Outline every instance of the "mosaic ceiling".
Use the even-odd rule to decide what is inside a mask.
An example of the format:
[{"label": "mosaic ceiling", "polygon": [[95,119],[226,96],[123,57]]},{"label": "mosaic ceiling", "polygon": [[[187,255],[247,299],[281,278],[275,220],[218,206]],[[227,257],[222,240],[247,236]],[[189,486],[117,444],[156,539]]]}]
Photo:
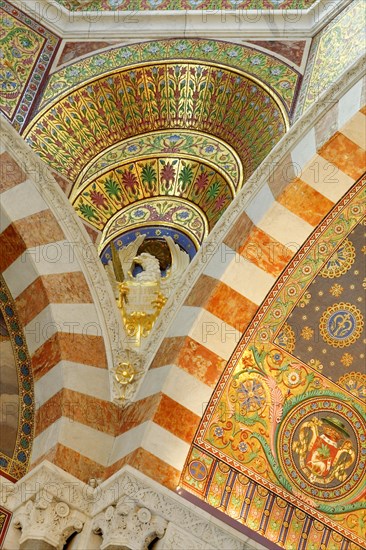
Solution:
[{"label": "mosaic ceiling", "polygon": [[366,488],[363,482],[366,462],[366,425],[365,322],[365,217],[366,178],[353,187],[323,221],[284,271],[262,305],[232,356],[212,396],[194,440],[180,483],[183,488],[243,524],[289,550],[364,548],[366,543]]},{"label": "mosaic ceiling", "polygon": [[274,9],[307,9],[313,5],[316,0],[216,0],[55,0],[62,6],[72,11],[99,10],[111,11],[114,10],[213,10],[250,10],[259,9],[263,10]]},{"label": "mosaic ceiling", "polygon": [[6,2],[0,0],[0,16],[1,20],[0,35],[0,109],[17,130],[22,129],[32,109],[36,95],[39,91],[56,52],[60,40],[44,27]]},{"label": "mosaic ceiling", "polygon": [[[158,62],[113,70],[85,82],[77,84],[68,82],[66,72],[62,71],[65,81],[58,81],[56,98],[50,99],[55,90],[55,80],[51,78],[39,113],[28,127],[24,135],[31,146],[49,165],[73,183],[70,199],[80,217],[102,233],[101,252],[110,240],[139,227],[151,228],[162,224],[170,228],[176,241],[181,244],[180,235],[185,235],[196,250],[229,205],[241,186],[284,134],[288,125],[285,103],[288,98],[286,94],[280,97],[272,90],[287,78],[285,70],[275,71],[277,80],[272,78],[271,88],[241,71],[211,63],[180,60],[172,62]],[[79,77],[80,66],[76,62],[74,76]],[[140,49],[133,49],[134,55],[142,56]],[[168,41],[170,49],[178,44]],[[270,62],[265,71],[274,69]]]}]

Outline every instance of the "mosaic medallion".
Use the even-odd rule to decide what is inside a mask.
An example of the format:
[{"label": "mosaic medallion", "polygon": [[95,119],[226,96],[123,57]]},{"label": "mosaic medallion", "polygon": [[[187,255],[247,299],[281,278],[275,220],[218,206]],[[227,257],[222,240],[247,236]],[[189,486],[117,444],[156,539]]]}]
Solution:
[{"label": "mosaic medallion", "polygon": [[325,266],[320,273],[321,276],[325,278],[332,278],[339,277],[348,271],[354,262],[355,258],[355,251],[354,247],[351,242],[347,239],[345,239],[341,246],[337,250],[326,263]]},{"label": "mosaic medallion", "polygon": [[203,481],[207,476],[207,469],[204,463],[200,461],[196,460],[193,460],[189,465],[189,470],[193,478],[199,481]]},{"label": "mosaic medallion", "polygon": [[328,401],[326,398],[309,399],[294,408],[283,423],[279,432],[278,443],[284,471],[293,484],[297,486],[300,490],[315,499],[326,500],[340,499],[354,491],[363,478],[366,458],[366,428],[365,421],[357,410],[349,406],[347,402],[335,398],[331,396]]},{"label": "mosaic medallion", "polygon": [[362,314],[354,305],[347,303],[340,302],[328,308],[323,314],[320,319],[319,327],[320,333],[324,341],[334,347],[341,348],[351,345],[359,338],[362,332],[364,323]]}]

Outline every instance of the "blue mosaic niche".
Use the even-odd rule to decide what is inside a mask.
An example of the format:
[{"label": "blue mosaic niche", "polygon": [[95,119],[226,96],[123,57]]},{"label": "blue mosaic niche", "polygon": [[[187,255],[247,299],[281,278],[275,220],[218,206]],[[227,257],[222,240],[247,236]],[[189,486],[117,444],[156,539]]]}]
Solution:
[{"label": "blue mosaic niche", "polygon": [[[153,226],[149,227],[145,227],[142,229],[128,231],[114,240],[115,245],[118,250],[134,241],[138,236],[142,234],[146,235],[146,238],[155,239],[161,239],[165,236],[169,236],[173,238],[174,242],[178,244],[189,256],[191,261],[196,254],[197,250],[192,240],[185,234],[175,229],[166,228],[159,226]],[[110,245],[108,244],[103,250],[100,255],[103,265],[107,264],[111,258]]]}]

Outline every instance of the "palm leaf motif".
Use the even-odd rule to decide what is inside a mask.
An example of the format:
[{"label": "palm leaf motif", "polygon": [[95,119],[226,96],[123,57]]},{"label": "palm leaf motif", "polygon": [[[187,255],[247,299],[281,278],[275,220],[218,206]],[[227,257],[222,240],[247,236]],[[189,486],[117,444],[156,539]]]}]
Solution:
[{"label": "palm leaf motif", "polygon": [[115,198],[117,202],[121,200],[122,191],[120,185],[113,178],[109,176],[105,181],[104,183],[104,187],[105,191],[108,195],[111,198]]},{"label": "palm leaf motif", "polygon": [[207,191],[207,196],[208,194],[209,199],[213,199],[217,197],[219,193],[220,189],[220,184],[217,180],[210,185],[210,186]]},{"label": "palm leaf motif", "polygon": [[180,172],[178,180],[179,183],[181,188],[181,191],[184,192],[189,184],[192,182],[193,176],[193,171],[191,166],[189,165],[184,165]]},{"label": "palm leaf motif", "polygon": [[83,203],[80,203],[78,207],[79,210],[82,215],[83,216],[89,221],[99,221],[99,217],[96,212],[96,211],[91,205]]},{"label": "palm leaf motif", "polygon": [[157,178],[157,174],[156,170],[153,165],[153,163],[147,163],[143,166],[141,174],[142,181],[143,183],[147,183],[147,186],[150,191],[153,191],[154,187],[155,182],[156,184]]}]

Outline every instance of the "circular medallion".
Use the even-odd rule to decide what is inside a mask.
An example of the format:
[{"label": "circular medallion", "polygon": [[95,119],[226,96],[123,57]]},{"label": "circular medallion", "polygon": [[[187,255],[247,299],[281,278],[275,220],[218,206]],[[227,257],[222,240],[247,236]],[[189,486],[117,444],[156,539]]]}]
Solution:
[{"label": "circular medallion", "polygon": [[333,278],[338,277],[342,275],[348,271],[354,262],[355,258],[355,249],[351,242],[347,239],[345,239],[333,255],[329,259],[326,263],[320,274],[323,278]]},{"label": "circular medallion", "polygon": [[337,399],[332,396],[329,400],[323,397],[304,401],[293,408],[287,416],[280,429],[278,437],[278,449],[283,470],[293,485],[302,492],[314,499],[323,500],[334,500],[341,499],[352,492],[363,479],[366,457],[366,422],[359,412],[343,401]]},{"label": "circular medallion", "polygon": [[193,460],[189,465],[188,469],[192,477],[198,481],[203,481],[207,476],[207,469],[205,465],[202,461],[198,460]]},{"label": "circular medallion", "polygon": [[342,348],[353,344],[359,337],[361,335],[364,323],[362,314],[354,305],[342,302],[333,305],[326,310],[320,318],[319,329],[323,340],[334,347]]}]

